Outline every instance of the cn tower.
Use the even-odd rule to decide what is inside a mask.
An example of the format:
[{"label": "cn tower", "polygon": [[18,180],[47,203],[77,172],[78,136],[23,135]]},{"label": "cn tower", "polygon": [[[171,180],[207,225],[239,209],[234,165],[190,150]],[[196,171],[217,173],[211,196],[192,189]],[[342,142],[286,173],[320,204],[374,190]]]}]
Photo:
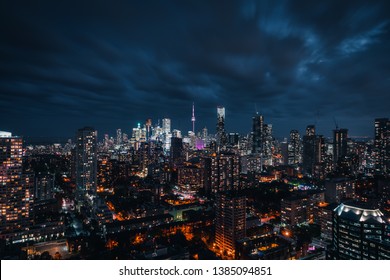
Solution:
[{"label": "cn tower", "polygon": [[193,101],[192,110],[192,119],[191,117],[192,125],[192,130],[194,134],[195,132],[195,120],[194,107],[194,103]]}]

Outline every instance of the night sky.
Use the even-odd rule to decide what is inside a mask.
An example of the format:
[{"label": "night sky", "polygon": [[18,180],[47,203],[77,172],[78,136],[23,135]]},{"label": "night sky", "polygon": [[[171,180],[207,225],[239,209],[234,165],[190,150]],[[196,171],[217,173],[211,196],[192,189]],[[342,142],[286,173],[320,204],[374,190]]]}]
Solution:
[{"label": "night sky", "polygon": [[207,126],[211,134],[215,133],[217,104],[226,107],[226,127],[228,131],[246,133],[251,130],[252,117],[256,111],[264,115],[265,123],[273,123],[275,137],[286,137],[291,129],[298,129],[302,134],[307,124],[316,124],[319,132],[329,137],[335,125],[334,118],[340,127],[348,128],[351,136],[374,135],[374,117],[390,117],[390,1],[269,1],[87,1],[26,1],[8,0],[0,2],[0,129],[24,136],[74,136],[76,130],[86,125],[94,126],[101,136],[105,133],[113,134],[117,127],[128,133],[139,122],[151,117],[154,123],[165,117],[172,118],[172,127],[180,129],[186,134],[191,128],[191,106],[195,103],[197,129]]}]

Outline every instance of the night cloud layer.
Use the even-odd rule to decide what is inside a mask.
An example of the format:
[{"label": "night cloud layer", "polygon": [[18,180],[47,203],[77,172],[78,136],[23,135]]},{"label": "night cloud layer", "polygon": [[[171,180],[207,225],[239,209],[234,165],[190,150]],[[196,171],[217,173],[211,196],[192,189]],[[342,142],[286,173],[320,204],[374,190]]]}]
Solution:
[{"label": "night cloud layer", "polygon": [[226,106],[226,126],[229,131],[250,132],[251,118],[256,109],[263,114],[267,123],[272,123],[277,137],[288,136],[290,129],[298,129],[302,134],[306,125],[316,123],[320,133],[329,135],[336,119],[340,127],[349,128],[351,135],[373,135],[375,117],[390,117],[390,1],[273,1],[60,1],[3,1],[0,5],[0,130],[8,130],[20,135],[39,136],[73,136],[76,129],[86,125],[96,126],[100,135],[113,132],[117,127],[129,133],[132,127],[150,117],[155,121],[165,117],[172,118],[172,125],[186,132],[191,129],[191,105],[195,101],[198,130],[206,125],[212,134],[215,130],[217,104]]}]

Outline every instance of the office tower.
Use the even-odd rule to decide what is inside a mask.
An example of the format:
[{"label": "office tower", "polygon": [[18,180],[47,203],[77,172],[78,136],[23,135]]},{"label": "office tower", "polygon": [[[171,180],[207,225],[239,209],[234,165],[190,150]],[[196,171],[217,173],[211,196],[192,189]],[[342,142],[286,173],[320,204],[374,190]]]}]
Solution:
[{"label": "office tower", "polygon": [[386,244],[386,228],[388,225],[382,212],[378,209],[374,209],[363,206],[350,203],[343,203],[333,210],[333,233],[331,253],[333,259],[357,260],[374,259],[390,259],[390,247],[387,240],[387,247]]},{"label": "office tower", "polygon": [[212,184],[213,192],[217,192],[231,190],[236,190],[239,188],[240,174],[240,157],[234,153],[226,152],[221,152],[212,157]]},{"label": "office tower", "polygon": [[122,133],[121,129],[117,129],[116,133],[117,132],[116,144],[118,145],[122,144]]},{"label": "office tower", "polygon": [[299,132],[296,130],[291,130],[290,133],[290,139],[288,145],[288,164],[292,165],[299,164],[301,161],[301,144]]},{"label": "office tower", "polygon": [[253,122],[252,133],[252,153],[256,153],[261,154],[263,151],[263,133],[264,123],[264,119],[262,115],[257,115],[252,118]]},{"label": "office tower", "polygon": [[192,119],[191,117],[192,125],[192,132],[196,133],[195,132],[195,117],[194,108],[194,104],[193,102],[192,109]]},{"label": "office tower", "polygon": [[150,138],[152,133],[152,119],[150,118],[148,118],[145,123],[146,131],[146,139],[148,142]]},{"label": "office tower", "polygon": [[109,147],[110,143],[109,136],[110,135],[106,134],[104,136],[104,147],[107,147],[105,148]]},{"label": "office tower", "polygon": [[218,147],[222,147],[226,145],[227,137],[226,138],[225,125],[225,108],[221,106],[218,106],[217,109],[217,122],[216,137],[217,145]]},{"label": "office tower", "polygon": [[205,126],[202,130],[202,138],[203,140],[207,140],[208,136],[208,130]]},{"label": "office tower", "polygon": [[122,143],[126,143],[124,144],[128,143],[129,139],[127,134],[125,133],[123,133],[122,136]]},{"label": "office tower", "polygon": [[223,192],[216,195],[215,208],[216,217],[215,220],[215,242],[220,254],[225,257],[232,258],[234,257],[236,248],[236,241],[245,238],[246,232],[246,197],[238,195],[236,192]]},{"label": "office tower", "polygon": [[145,142],[147,139],[147,135],[146,126],[145,126],[141,128],[140,131],[140,142]]},{"label": "office tower", "polygon": [[333,161],[337,163],[339,159],[345,157],[347,154],[347,143],[348,133],[348,129],[337,129],[333,130]]},{"label": "office tower", "polygon": [[76,134],[76,177],[77,197],[79,201],[83,200],[86,193],[96,194],[97,182],[97,131],[90,127],[85,127],[78,130]]},{"label": "office tower", "polygon": [[164,118],[162,121],[162,129],[163,133],[168,134],[172,133],[171,132],[171,120],[167,118]]},{"label": "office tower", "polygon": [[171,145],[171,136],[172,138],[171,129],[171,120],[167,118],[164,118],[162,121],[162,128],[163,138],[164,148],[164,152],[167,153],[170,151]]},{"label": "office tower", "polygon": [[374,139],[375,153],[375,168],[376,172],[381,173],[389,173],[390,169],[390,122],[388,118],[379,118],[375,120],[375,135]]},{"label": "office tower", "polygon": [[23,153],[22,146],[23,142],[22,137],[12,136],[12,133],[0,131],[0,233],[2,234],[1,238],[9,238],[5,235],[16,232],[26,230],[30,224],[30,209],[32,202],[32,189],[31,178],[22,174],[22,161]]},{"label": "office tower", "polygon": [[138,123],[136,128],[133,128],[132,131],[132,137],[134,141],[140,141],[141,137],[141,132],[142,134],[141,130],[140,123]]}]

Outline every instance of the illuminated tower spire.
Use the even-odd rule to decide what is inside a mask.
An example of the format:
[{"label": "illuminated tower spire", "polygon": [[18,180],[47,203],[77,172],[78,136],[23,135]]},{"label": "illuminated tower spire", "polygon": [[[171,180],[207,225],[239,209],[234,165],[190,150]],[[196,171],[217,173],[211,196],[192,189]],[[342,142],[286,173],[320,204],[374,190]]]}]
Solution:
[{"label": "illuminated tower spire", "polygon": [[192,111],[192,119],[191,117],[192,125],[192,130],[195,134],[195,119],[194,108],[194,104],[193,102]]}]

